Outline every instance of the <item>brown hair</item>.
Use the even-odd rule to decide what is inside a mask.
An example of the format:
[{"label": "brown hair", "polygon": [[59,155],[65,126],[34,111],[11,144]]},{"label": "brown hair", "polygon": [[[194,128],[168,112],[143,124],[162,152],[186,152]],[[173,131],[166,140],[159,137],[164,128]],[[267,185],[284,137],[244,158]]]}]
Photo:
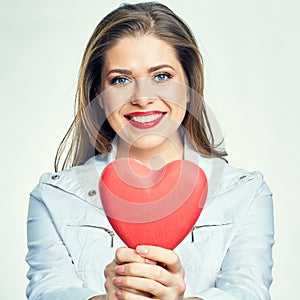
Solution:
[{"label": "brown hair", "polygon": [[154,2],[135,4],[123,4],[109,14],[99,23],[91,37],[85,50],[80,70],[76,98],[77,107],[75,118],[57,150],[55,161],[55,171],[57,169],[68,142],[71,142],[61,169],[82,164],[91,157],[100,153],[107,154],[111,149],[111,141],[115,134],[106,120],[103,124],[99,124],[101,109],[96,100],[92,105],[92,100],[96,98],[100,91],[102,70],[106,51],[112,47],[123,37],[150,34],[172,45],[184,70],[191,92],[191,100],[182,124],[185,128],[187,141],[192,148],[206,157],[217,157],[222,158],[227,155],[226,150],[216,150],[219,145],[214,145],[214,139],[203,99],[204,80],[203,75],[203,62],[194,37],[190,29],[177,15],[164,5]]}]

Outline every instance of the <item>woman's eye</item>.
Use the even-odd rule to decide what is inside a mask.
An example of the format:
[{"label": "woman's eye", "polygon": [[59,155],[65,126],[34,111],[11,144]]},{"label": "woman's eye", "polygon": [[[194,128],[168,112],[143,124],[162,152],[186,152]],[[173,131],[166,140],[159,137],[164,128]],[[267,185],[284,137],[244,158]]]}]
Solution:
[{"label": "woman's eye", "polygon": [[159,82],[166,81],[166,80],[171,78],[172,76],[170,74],[166,73],[161,73],[155,76],[155,80]]},{"label": "woman's eye", "polygon": [[129,79],[125,77],[116,77],[111,80],[111,84],[122,85],[126,85],[129,81]]}]

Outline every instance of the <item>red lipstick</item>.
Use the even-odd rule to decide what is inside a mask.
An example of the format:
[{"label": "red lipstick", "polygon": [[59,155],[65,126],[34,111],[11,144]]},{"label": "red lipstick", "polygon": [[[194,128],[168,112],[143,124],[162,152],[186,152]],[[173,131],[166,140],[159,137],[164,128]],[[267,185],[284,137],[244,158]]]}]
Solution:
[{"label": "red lipstick", "polygon": [[139,129],[148,129],[153,127],[160,123],[160,122],[164,117],[166,113],[161,111],[143,111],[139,112],[134,112],[124,115],[124,116],[128,121],[131,125]]}]

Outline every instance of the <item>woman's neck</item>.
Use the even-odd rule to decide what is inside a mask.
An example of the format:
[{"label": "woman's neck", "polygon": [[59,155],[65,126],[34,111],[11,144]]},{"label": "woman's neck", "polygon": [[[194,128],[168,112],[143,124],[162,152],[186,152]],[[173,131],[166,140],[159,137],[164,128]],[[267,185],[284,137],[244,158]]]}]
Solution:
[{"label": "woman's neck", "polygon": [[155,147],[151,148],[140,148],[130,145],[121,139],[120,138],[117,150],[116,158],[127,157],[133,158],[139,160],[147,166],[152,169],[159,169],[170,162],[179,159],[183,159],[183,144],[180,136],[177,131],[171,138],[165,139],[162,143]]}]

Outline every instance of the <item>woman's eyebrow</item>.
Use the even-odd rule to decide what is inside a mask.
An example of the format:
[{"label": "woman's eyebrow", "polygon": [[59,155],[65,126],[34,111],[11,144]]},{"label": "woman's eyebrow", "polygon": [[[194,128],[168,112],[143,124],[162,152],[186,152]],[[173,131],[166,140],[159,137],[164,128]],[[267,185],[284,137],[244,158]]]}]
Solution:
[{"label": "woman's eyebrow", "polygon": [[[151,67],[147,70],[149,74],[150,73],[151,73],[166,67],[169,68],[173,69],[175,72],[175,70],[171,65],[165,64],[162,64],[158,65]],[[118,73],[126,75],[132,75],[132,71],[125,69],[120,69],[116,68],[118,69],[113,69],[107,72],[106,77],[110,74],[113,73]]]},{"label": "woman's eyebrow", "polygon": [[161,65],[154,66],[148,69],[148,73],[154,72],[160,69],[168,67],[169,68],[173,69],[175,72],[175,70],[171,65],[165,64],[159,64]]},{"label": "woman's eyebrow", "polygon": [[106,75],[106,78],[109,74],[114,73],[118,73],[126,75],[132,75],[132,72],[130,70],[124,69],[113,69],[109,71],[108,71]]}]

